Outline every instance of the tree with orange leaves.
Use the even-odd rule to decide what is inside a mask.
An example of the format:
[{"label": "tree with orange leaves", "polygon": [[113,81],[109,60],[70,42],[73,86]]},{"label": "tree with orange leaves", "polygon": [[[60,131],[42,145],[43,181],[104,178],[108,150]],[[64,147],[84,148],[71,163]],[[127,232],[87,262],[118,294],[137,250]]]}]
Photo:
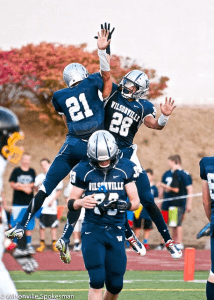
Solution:
[{"label": "tree with orange leaves", "polygon": [[[38,45],[29,44],[19,49],[13,49],[9,51],[0,51],[0,106],[11,107],[18,104],[24,106],[28,109],[39,113],[39,119],[47,123],[51,121],[55,125],[62,125],[61,117],[56,114],[54,108],[51,103],[52,96],[54,91],[61,89],[65,87],[62,77],[62,72],[65,66],[71,63],[76,62],[85,66],[90,73],[99,72],[99,59],[96,51],[90,52],[86,50],[86,43],[79,46],[55,44],[42,42]],[[149,99],[155,99],[163,94],[163,90],[167,87],[166,83],[169,79],[166,77],[157,78],[155,70],[144,69],[143,71],[152,79],[148,96]],[[111,59],[111,73],[113,81],[118,83],[125,74],[131,70],[136,69],[143,69],[139,66],[133,63],[128,67],[122,67],[121,62],[121,57],[112,54]]]}]

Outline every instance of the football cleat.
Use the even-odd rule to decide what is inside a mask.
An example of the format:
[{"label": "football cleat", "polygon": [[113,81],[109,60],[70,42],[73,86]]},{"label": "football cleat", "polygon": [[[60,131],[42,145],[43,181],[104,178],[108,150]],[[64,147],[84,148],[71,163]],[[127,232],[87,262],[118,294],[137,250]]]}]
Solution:
[{"label": "football cleat", "polygon": [[166,248],[170,253],[173,259],[180,259],[182,256],[182,251],[178,249],[174,241],[172,240],[168,240],[165,245]]},{"label": "football cleat", "polygon": [[21,239],[23,237],[25,229],[24,230],[24,226],[22,226],[18,223],[16,226],[11,229],[6,231],[5,234],[6,237],[10,239],[12,239],[16,238]]},{"label": "football cleat", "polygon": [[209,223],[205,225],[198,233],[196,237],[198,239],[202,238],[200,237],[209,236],[210,234],[210,223]]},{"label": "football cleat", "polygon": [[133,232],[132,236],[127,239],[127,240],[133,249],[138,255],[143,256],[146,254],[146,250],[144,246],[137,238]]},{"label": "football cleat", "polygon": [[55,246],[56,248],[60,253],[60,259],[61,259],[63,263],[68,264],[70,263],[71,259],[69,248],[69,240],[62,238],[61,238],[56,242]]}]

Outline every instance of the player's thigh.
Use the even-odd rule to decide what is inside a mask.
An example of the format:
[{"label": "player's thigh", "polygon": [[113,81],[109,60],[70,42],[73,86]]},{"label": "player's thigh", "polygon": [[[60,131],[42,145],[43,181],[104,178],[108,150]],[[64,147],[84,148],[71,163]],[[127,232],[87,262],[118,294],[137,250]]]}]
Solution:
[{"label": "player's thigh", "polygon": [[111,233],[112,237],[109,241],[110,246],[106,248],[106,259],[105,263],[106,267],[106,278],[111,279],[111,278],[115,278],[115,276],[122,279],[124,274],[125,274],[127,260],[124,241],[125,243],[125,235],[124,231],[117,228],[115,228],[113,233]]},{"label": "player's thigh", "polygon": [[152,195],[149,180],[147,174],[144,170],[143,171],[139,176],[137,179],[136,184],[140,200],[141,204],[145,207],[150,206],[148,205],[154,204],[154,196]]},{"label": "player's thigh", "polygon": [[104,244],[102,238],[103,233],[98,229],[83,226],[82,231],[81,237],[82,243],[82,252],[85,265],[86,269],[89,271],[93,269],[97,269],[97,270],[106,268],[105,267],[105,258],[106,252]]},{"label": "player's thigh", "polygon": [[87,156],[87,152],[86,143],[80,140],[76,144],[72,145],[65,143],[64,143],[51,165],[46,175],[46,177],[43,183],[45,187],[46,193],[49,195],[58,184],[60,181],[64,179],[75,165],[82,159],[86,158]]}]

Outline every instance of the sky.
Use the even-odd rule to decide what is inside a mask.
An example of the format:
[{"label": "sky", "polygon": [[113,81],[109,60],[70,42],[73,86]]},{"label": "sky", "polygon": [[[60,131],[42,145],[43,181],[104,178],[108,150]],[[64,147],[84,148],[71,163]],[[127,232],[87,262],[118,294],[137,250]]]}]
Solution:
[{"label": "sky", "polygon": [[0,0],[0,50],[9,50],[13,48],[17,48],[30,43],[37,44],[43,41],[70,45],[78,45],[86,42],[88,51],[96,49],[96,41],[94,37],[99,29],[101,23],[108,22],[115,28],[111,44],[112,53],[124,57],[130,57],[143,67],[155,69],[158,76],[168,76],[170,80],[164,96],[172,97],[178,105],[214,105],[214,0],[196,0],[192,1],[182,0],[138,0],[130,1],[118,0],[98,1],[80,0],[76,1],[72,0],[23,0],[19,1],[15,0],[6,1]]}]

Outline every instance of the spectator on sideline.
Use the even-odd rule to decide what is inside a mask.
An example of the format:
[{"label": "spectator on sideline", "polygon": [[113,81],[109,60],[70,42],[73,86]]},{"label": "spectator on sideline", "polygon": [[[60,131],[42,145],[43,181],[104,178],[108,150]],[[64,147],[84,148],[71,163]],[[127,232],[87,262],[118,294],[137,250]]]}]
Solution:
[{"label": "spectator on sideline", "polygon": [[[20,162],[21,163],[20,167],[16,167],[12,172],[9,179],[10,185],[13,190],[13,204],[11,218],[11,226],[14,227],[16,223],[19,222],[26,211],[28,206],[30,202],[33,197],[33,192],[36,174],[34,169],[30,168],[31,156],[28,152],[24,152]],[[26,242],[27,250],[29,254],[34,254],[35,252],[31,242],[32,240],[32,232],[35,226],[35,218],[32,218],[29,222],[26,227]],[[14,242],[17,243],[17,239],[14,239]]]},{"label": "spectator on sideline", "polygon": [[[176,246],[181,248],[179,249],[184,249],[184,246],[182,242],[182,230],[183,232],[182,224],[186,210],[187,212],[191,211],[192,198],[191,196],[193,192],[192,179],[191,175],[186,171],[182,169],[181,164],[181,159],[179,155],[173,155],[168,157],[168,162],[171,170],[166,171],[163,175],[161,183],[157,184],[160,187],[159,192],[160,199],[164,194],[164,199],[183,196],[188,195],[189,197],[180,199],[163,202],[162,207],[163,211],[167,210],[169,214],[169,210],[174,211],[175,218],[175,222],[172,226],[172,237],[178,245]],[[161,243],[158,248],[164,248]]]},{"label": "spectator on sideline", "polygon": [[[40,245],[41,246],[36,249],[37,252],[42,252],[44,251],[46,247],[45,242],[45,228],[50,228],[51,230],[52,242],[52,247],[53,251],[58,252],[58,251],[55,246],[57,238],[57,229],[58,225],[57,214],[57,200],[60,194],[63,187],[63,181],[61,181],[48,197],[45,200],[42,206],[42,210],[40,218]],[[50,159],[44,158],[40,160],[40,164],[43,171],[43,173],[41,173],[36,177],[35,182],[35,187],[39,188],[43,182],[49,169],[51,165]]]},{"label": "spectator on sideline", "polygon": [[[148,250],[149,248],[148,240],[150,233],[153,228],[152,221],[146,209],[144,207],[139,217],[139,218],[134,217],[134,224],[135,230],[135,234],[139,239],[142,224],[142,220],[144,220],[144,226],[143,224],[144,234],[144,238],[143,243],[146,249]],[[149,168],[144,171],[146,172],[150,182],[151,192],[153,194],[155,202],[157,200],[158,196],[158,190],[153,180],[154,180],[154,174],[152,169]]]}]

